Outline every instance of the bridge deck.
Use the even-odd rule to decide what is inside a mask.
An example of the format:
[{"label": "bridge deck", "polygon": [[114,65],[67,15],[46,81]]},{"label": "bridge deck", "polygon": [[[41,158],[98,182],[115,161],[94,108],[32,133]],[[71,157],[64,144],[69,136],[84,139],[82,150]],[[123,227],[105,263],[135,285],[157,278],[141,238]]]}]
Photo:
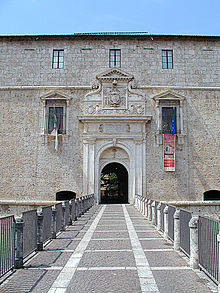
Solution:
[{"label": "bridge deck", "polygon": [[25,263],[25,269],[18,270],[0,285],[0,293],[11,292],[50,292],[72,292],[76,293],[99,292],[130,292],[134,293],[145,292],[185,292],[198,292],[202,293],[217,292],[217,288],[208,286],[208,279],[199,277],[197,273],[189,267],[188,263],[177,253],[172,249],[172,245],[165,241],[152,225],[137,211],[131,205],[100,205],[92,208],[73,225],[68,228],[46,246],[44,251],[37,253]]}]

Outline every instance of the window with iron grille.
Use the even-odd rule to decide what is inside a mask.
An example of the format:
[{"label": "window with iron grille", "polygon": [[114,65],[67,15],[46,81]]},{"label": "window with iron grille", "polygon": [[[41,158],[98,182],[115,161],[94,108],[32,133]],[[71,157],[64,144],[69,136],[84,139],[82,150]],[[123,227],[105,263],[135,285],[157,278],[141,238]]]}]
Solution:
[{"label": "window with iron grille", "polygon": [[48,133],[51,134],[56,127],[58,131],[58,134],[63,134],[65,133],[64,128],[64,111],[63,107],[49,107],[48,112]]},{"label": "window with iron grille", "polygon": [[110,49],[109,56],[109,67],[121,67],[121,50],[119,49]]},{"label": "window with iron grille", "polygon": [[173,69],[173,50],[162,50],[162,68],[165,69]]},{"label": "window with iron grille", "polygon": [[171,134],[173,130],[174,128],[174,131],[175,135],[177,131],[176,118],[176,107],[162,107],[162,133],[165,134]]},{"label": "window with iron grille", "polygon": [[53,50],[53,59],[52,68],[57,69],[62,69],[64,66],[64,50]]}]

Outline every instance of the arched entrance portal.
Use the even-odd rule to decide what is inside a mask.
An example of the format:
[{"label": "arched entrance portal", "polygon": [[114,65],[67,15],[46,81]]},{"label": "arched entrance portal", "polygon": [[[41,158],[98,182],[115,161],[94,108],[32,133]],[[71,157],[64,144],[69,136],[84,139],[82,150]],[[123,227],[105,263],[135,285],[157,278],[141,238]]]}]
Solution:
[{"label": "arched entrance portal", "polygon": [[122,164],[113,162],[115,163],[110,163],[105,166],[102,170],[101,175],[101,185],[101,203],[128,203],[128,174],[127,170]]}]

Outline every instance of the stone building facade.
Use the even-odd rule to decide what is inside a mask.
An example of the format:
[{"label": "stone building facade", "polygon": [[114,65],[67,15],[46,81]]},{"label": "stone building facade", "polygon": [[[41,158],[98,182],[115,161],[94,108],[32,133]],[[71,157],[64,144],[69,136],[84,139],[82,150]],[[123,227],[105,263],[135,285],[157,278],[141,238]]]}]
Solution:
[{"label": "stone building facade", "polygon": [[[180,36],[121,33],[84,34],[39,36],[0,36],[0,91],[1,113],[1,198],[24,199],[55,199],[56,192],[63,190],[74,191],[78,194],[95,193],[97,202],[101,202],[100,183],[101,173],[106,166],[123,167],[127,177],[122,177],[121,185],[127,184],[127,201],[132,203],[136,193],[159,200],[201,200],[205,191],[219,188],[219,37],[209,36]],[[164,108],[175,108],[175,171],[166,171],[164,167],[164,159],[163,114]],[[51,114],[54,108],[57,112],[60,125],[57,138],[51,132],[53,125]]]}]

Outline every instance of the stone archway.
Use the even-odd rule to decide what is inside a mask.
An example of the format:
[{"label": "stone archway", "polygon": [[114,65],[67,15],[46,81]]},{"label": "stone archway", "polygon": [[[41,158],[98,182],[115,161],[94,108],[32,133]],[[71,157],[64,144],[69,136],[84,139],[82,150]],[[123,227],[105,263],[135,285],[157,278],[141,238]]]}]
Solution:
[{"label": "stone archway", "polygon": [[128,203],[128,172],[126,168],[121,164],[116,162],[113,162],[108,164],[102,169],[100,178],[101,182],[101,203],[109,204],[118,203]]}]

